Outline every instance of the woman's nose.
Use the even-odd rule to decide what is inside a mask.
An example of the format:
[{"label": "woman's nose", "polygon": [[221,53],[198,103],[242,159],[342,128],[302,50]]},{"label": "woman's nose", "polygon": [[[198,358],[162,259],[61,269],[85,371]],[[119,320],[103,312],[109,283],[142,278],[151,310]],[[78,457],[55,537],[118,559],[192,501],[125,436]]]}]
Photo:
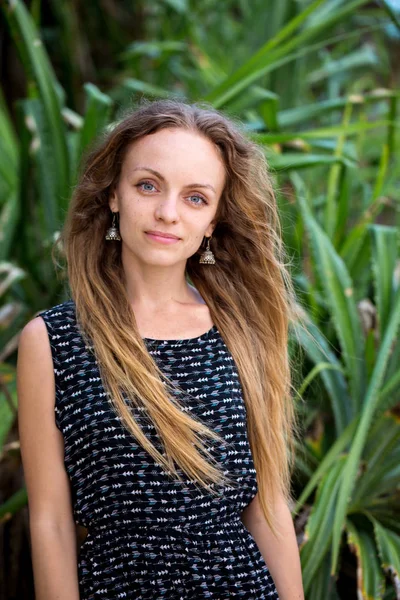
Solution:
[{"label": "woman's nose", "polygon": [[156,208],[155,215],[157,219],[162,219],[170,222],[175,221],[179,218],[178,211],[178,198],[174,195],[170,194],[164,196],[159,202]]}]

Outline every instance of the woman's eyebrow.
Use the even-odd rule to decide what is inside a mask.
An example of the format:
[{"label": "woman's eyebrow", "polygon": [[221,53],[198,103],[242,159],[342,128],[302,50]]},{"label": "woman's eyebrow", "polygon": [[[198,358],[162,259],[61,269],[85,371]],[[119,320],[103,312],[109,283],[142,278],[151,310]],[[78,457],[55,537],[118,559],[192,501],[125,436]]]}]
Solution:
[{"label": "woman's eyebrow", "polygon": [[[149,167],[145,166],[139,166],[132,169],[132,172],[140,170],[143,170],[148,171],[152,173],[157,176],[160,180],[165,181],[165,177],[163,176],[157,171]],[[208,188],[211,189],[216,195],[216,192],[215,188],[211,185],[209,184],[193,183],[185,186],[184,185],[185,188],[194,187]]]}]

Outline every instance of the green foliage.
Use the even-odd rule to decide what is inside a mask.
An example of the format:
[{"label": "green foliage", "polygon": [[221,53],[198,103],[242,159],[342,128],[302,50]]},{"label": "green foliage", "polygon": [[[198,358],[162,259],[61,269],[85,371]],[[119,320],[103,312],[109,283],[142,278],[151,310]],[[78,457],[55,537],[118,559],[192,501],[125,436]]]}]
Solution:
[{"label": "green foliage", "polygon": [[[400,503],[399,340],[400,308],[398,219],[400,164],[394,160],[400,149],[397,118],[399,90],[390,84],[398,74],[391,71],[388,32],[399,26],[399,15],[389,0],[377,7],[363,0],[267,1],[228,1],[220,6],[210,0],[136,3],[134,14],[136,37],[131,38],[128,2],[119,2],[115,18],[106,20],[98,3],[85,4],[78,13],[71,3],[51,2],[56,25],[44,29],[46,46],[64,67],[58,80],[39,32],[39,14],[31,15],[22,0],[2,1],[2,8],[26,74],[28,94],[14,105],[15,124],[0,92],[0,294],[0,418],[0,451],[15,420],[15,349],[19,329],[34,313],[63,299],[64,283],[55,276],[50,250],[62,224],[82,153],[105,127],[118,118],[118,111],[140,97],[177,97],[205,101],[242,120],[249,136],[263,146],[275,179],[285,243],[293,262],[293,275],[304,325],[291,333],[291,350],[302,353],[300,394],[304,401],[298,408],[304,429],[304,444],[298,454],[296,470],[297,501],[293,516],[308,514],[300,551],[307,600],[339,599],[337,577],[352,566],[343,563],[345,543],[356,556],[358,598],[395,599],[395,582],[400,576]],[[80,78],[73,56],[75,45],[82,54],[87,34],[94,49],[98,39],[107,39],[104,62],[93,77]],[[0,516],[18,510],[27,498],[23,489],[0,507]],[[114,69],[110,56],[118,56],[118,69]],[[80,20],[91,25],[83,35]]]}]

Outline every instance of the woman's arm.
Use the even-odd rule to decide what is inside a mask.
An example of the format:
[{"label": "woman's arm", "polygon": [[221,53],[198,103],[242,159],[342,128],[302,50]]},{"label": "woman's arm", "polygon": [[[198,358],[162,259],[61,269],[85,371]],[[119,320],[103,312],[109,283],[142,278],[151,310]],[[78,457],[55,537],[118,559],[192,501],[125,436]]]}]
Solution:
[{"label": "woman's arm", "polygon": [[22,460],[28,496],[32,559],[36,600],[79,600],[76,529],[73,517],[69,481],[64,464],[64,450],[63,437],[56,425],[54,417],[55,385],[50,344],[45,324],[41,317],[37,317],[28,323],[21,332],[18,350],[17,379],[18,409],[18,422]]},{"label": "woman's arm", "polygon": [[273,534],[266,521],[260,505],[257,493],[250,504],[244,510],[241,517],[242,522],[252,535],[255,540],[275,582],[280,600],[304,600],[300,558],[293,521],[290,510],[285,500],[281,498],[274,508],[279,529],[283,536],[281,540],[277,539]]}]

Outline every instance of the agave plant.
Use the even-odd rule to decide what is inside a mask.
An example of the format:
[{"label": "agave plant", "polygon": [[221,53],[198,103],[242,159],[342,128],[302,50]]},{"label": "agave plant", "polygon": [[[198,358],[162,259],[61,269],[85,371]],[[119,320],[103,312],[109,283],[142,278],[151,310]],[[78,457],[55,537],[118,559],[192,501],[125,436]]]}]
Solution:
[{"label": "agave plant", "polygon": [[[326,423],[319,435],[317,454],[308,440],[308,450],[318,457],[319,463],[300,496],[295,509],[296,513],[316,488],[316,495],[305,530],[305,536],[301,549],[304,584],[310,598],[329,597],[330,575],[337,574],[340,546],[345,531],[348,545],[357,555],[359,596],[363,598],[383,598],[387,574],[397,586],[400,569],[400,496],[399,491],[400,425],[398,415],[400,396],[400,375],[397,367],[400,349],[397,334],[400,322],[400,293],[398,247],[398,231],[395,227],[373,224],[366,224],[372,270],[374,318],[367,327],[363,327],[362,298],[344,260],[313,214],[299,177],[296,173],[292,178],[296,187],[298,205],[309,237],[313,272],[333,328],[332,340],[328,340],[309,312],[306,318],[312,338],[299,331],[299,339],[311,362],[317,366],[326,363],[318,372],[324,385],[332,416],[332,425]],[[332,440],[328,448],[325,437]]]},{"label": "agave plant", "polygon": [[9,572],[10,576],[2,583],[0,597],[14,597],[18,588],[18,563],[23,552],[27,530],[26,522],[27,518],[26,511],[20,511],[27,503],[26,491],[23,481],[17,426],[17,405],[15,367],[6,361],[16,350],[18,338],[18,321],[24,309],[23,304],[11,297],[10,292],[13,285],[24,277],[24,272],[13,265],[2,261],[0,265],[0,415],[0,479],[2,483],[0,491],[0,533],[6,547],[10,549],[9,553],[1,555],[1,573]]},{"label": "agave plant", "polygon": [[[121,55],[121,70],[106,93],[90,82],[83,86],[85,104],[83,116],[67,104],[75,95],[57,80],[34,20],[21,0],[2,1],[2,6],[28,78],[28,97],[16,103],[16,132],[5,102],[0,93],[0,211],[0,254],[6,291],[1,295],[0,328],[1,341],[0,444],[3,460],[19,451],[13,435],[15,420],[15,350],[20,328],[35,312],[64,299],[64,281],[56,277],[51,259],[51,246],[62,224],[81,155],[102,129],[118,118],[116,107],[124,108],[138,93],[153,97],[177,96],[206,101],[242,120],[250,136],[263,145],[276,178],[286,246],[291,250],[295,266],[293,273],[306,327],[292,332],[291,351],[303,350],[298,406],[305,431],[304,445],[298,451],[296,473],[297,503],[293,511],[299,533],[304,583],[307,600],[335,600],[341,596],[340,577],[346,569],[357,577],[358,598],[395,599],[400,575],[399,481],[400,438],[398,412],[400,378],[397,368],[400,349],[397,337],[400,314],[398,228],[394,226],[400,168],[392,158],[399,152],[396,124],[399,91],[380,87],[374,76],[386,51],[380,43],[359,46],[360,35],[373,36],[398,18],[388,2],[375,11],[366,0],[297,2],[284,0],[278,4],[256,0],[251,10],[246,3],[227,2],[226,17],[231,27],[220,31],[220,13],[209,0],[192,7],[188,1],[146,4],[152,19],[141,19],[150,39],[130,42]],[[0,510],[3,519],[15,514],[27,499],[22,485],[5,493]],[[74,16],[70,5],[53,2],[65,39]],[[114,30],[110,32],[113,48],[120,48],[121,41]],[[243,32],[241,37],[233,11],[240,11]],[[180,15],[178,19],[163,19],[168,10]],[[346,562],[352,552],[359,568]],[[207,40],[201,21],[207,22]],[[369,78],[361,70],[369,66]]]}]

